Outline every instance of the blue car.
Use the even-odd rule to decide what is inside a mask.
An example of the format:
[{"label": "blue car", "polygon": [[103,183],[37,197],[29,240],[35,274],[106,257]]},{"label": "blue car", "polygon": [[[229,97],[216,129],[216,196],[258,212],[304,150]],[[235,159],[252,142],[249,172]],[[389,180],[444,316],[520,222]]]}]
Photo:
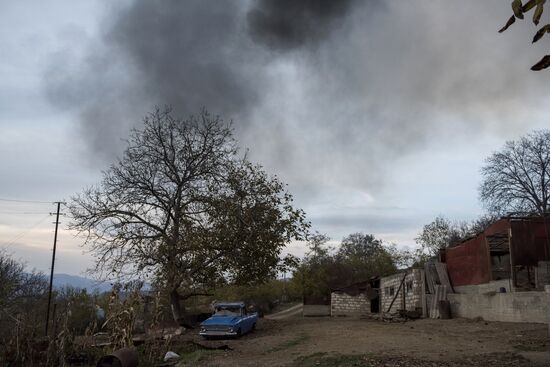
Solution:
[{"label": "blue car", "polygon": [[258,318],[258,314],[256,312],[250,313],[247,312],[245,304],[242,302],[221,302],[214,305],[215,312],[212,316],[200,324],[201,328],[199,333],[203,338],[220,337],[238,337],[255,329]]}]

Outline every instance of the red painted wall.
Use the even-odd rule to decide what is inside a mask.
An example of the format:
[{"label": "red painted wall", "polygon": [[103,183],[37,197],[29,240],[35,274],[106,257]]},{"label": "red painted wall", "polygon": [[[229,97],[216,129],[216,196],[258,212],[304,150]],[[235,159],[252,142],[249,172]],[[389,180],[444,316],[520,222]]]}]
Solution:
[{"label": "red painted wall", "polygon": [[464,242],[458,246],[446,249],[445,257],[450,279],[454,286],[482,284],[491,281],[491,271],[487,246],[485,238],[495,234],[511,234],[511,254],[514,265],[535,266],[542,260],[550,261],[550,217],[544,220],[540,218],[529,218],[525,219],[517,218],[506,219],[504,218],[494,223],[483,232],[474,238]]},{"label": "red painted wall", "polygon": [[455,247],[446,249],[446,260],[449,277],[453,286],[472,285],[486,283],[490,281],[490,267],[489,263],[488,252],[485,241],[485,235],[481,234],[476,237],[461,244]]},{"label": "red painted wall", "polygon": [[472,285],[487,283],[491,280],[491,269],[488,249],[486,242],[486,236],[490,236],[498,233],[501,234],[509,233],[510,223],[509,219],[501,219],[489,226],[484,232],[473,238],[464,242],[458,246],[446,249],[446,255],[445,255],[449,276],[453,286]]},{"label": "red painted wall", "polygon": [[550,260],[550,217],[545,220],[540,219],[532,220],[512,220],[512,239],[511,244],[513,261],[515,265],[533,266],[537,266],[539,261],[546,261]]}]

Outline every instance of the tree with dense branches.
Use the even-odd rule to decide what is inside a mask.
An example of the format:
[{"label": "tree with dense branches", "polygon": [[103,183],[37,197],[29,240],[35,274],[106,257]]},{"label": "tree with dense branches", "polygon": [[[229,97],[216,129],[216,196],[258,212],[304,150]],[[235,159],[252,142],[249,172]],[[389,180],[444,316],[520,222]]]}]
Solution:
[{"label": "tree with dense branches", "polygon": [[69,206],[73,219],[71,228],[85,235],[85,243],[97,257],[96,270],[103,276],[153,276],[155,283],[163,287],[169,295],[174,318],[178,321],[183,321],[185,310],[181,301],[219,285],[230,282],[237,284],[260,282],[275,275],[281,262],[280,256],[283,247],[291,240],[305,238],[308,226],[303,210],[293,208],[292,197],[280,180],[265,173],[262,168],[249,162],[246,157],[239,157],[231,126],[203,110],[199,115],[183,120],[176,118],[170,109],[157,109],[145,118],[143,128],[132,132],[123,156],[104,173],[101,183],[85,190],[74,198]]},{"label": "tree with dense branches", "polygon": [[490,211],[503,214],[507,213],[518,214],[536,214],[543,215],[548,213],[550,209],[550,130],[540,130],[527,135],[516,141],[508,141],[502,150],[494,153],[486,159],[485,164],[482,168],[483,181],[480,187],[480,198]]}]

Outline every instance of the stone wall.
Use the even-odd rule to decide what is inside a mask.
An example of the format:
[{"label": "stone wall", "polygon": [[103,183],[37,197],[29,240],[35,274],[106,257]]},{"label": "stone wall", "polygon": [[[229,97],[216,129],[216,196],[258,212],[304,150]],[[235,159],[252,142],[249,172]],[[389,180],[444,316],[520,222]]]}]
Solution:
[{"label": "stone wall", "polygon": [[361,293],[355,296],[350,295],[344,292],[332,292],[331,297],[331,316],[350,316],[359,315],[363,314],[370,313],[370,302],[366,295]]},{"label": "stone wall", "polygon": [[478,293],[458,294],[448,294],[448,298],[450,302],[452,317],[457,317],[472,318],[481,317],[485,320],[490,321],[517,322],[550,323],[550,286],[547,286],[545,292],[532,291],[528,292],[499,293],[493,292],[482,294]]},{"label": "stone wall", "polygon": [[422,308],[422,291],[423,269],[412,269],[407,273],[403,287],[398,291],[399,287],[405,273],[398,273],[387,277],[381,278],[380,285],[381,312],[388,312],[388,309],[397,292],[398,294],[389,312],[396,312],[401,309],[414,310],[418,308]]}]

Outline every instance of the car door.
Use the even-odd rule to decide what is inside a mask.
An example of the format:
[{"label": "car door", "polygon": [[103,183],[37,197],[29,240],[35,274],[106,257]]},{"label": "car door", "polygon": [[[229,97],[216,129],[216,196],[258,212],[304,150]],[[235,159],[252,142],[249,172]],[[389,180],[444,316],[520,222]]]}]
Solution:
[{"label": "car door", "polygon": [[252,326],[252,319],[248,313],[247,312],[246,307],[243,307],[241,310],[242,321],[243,327],[243,332],[248,332],[251,330]]}]

